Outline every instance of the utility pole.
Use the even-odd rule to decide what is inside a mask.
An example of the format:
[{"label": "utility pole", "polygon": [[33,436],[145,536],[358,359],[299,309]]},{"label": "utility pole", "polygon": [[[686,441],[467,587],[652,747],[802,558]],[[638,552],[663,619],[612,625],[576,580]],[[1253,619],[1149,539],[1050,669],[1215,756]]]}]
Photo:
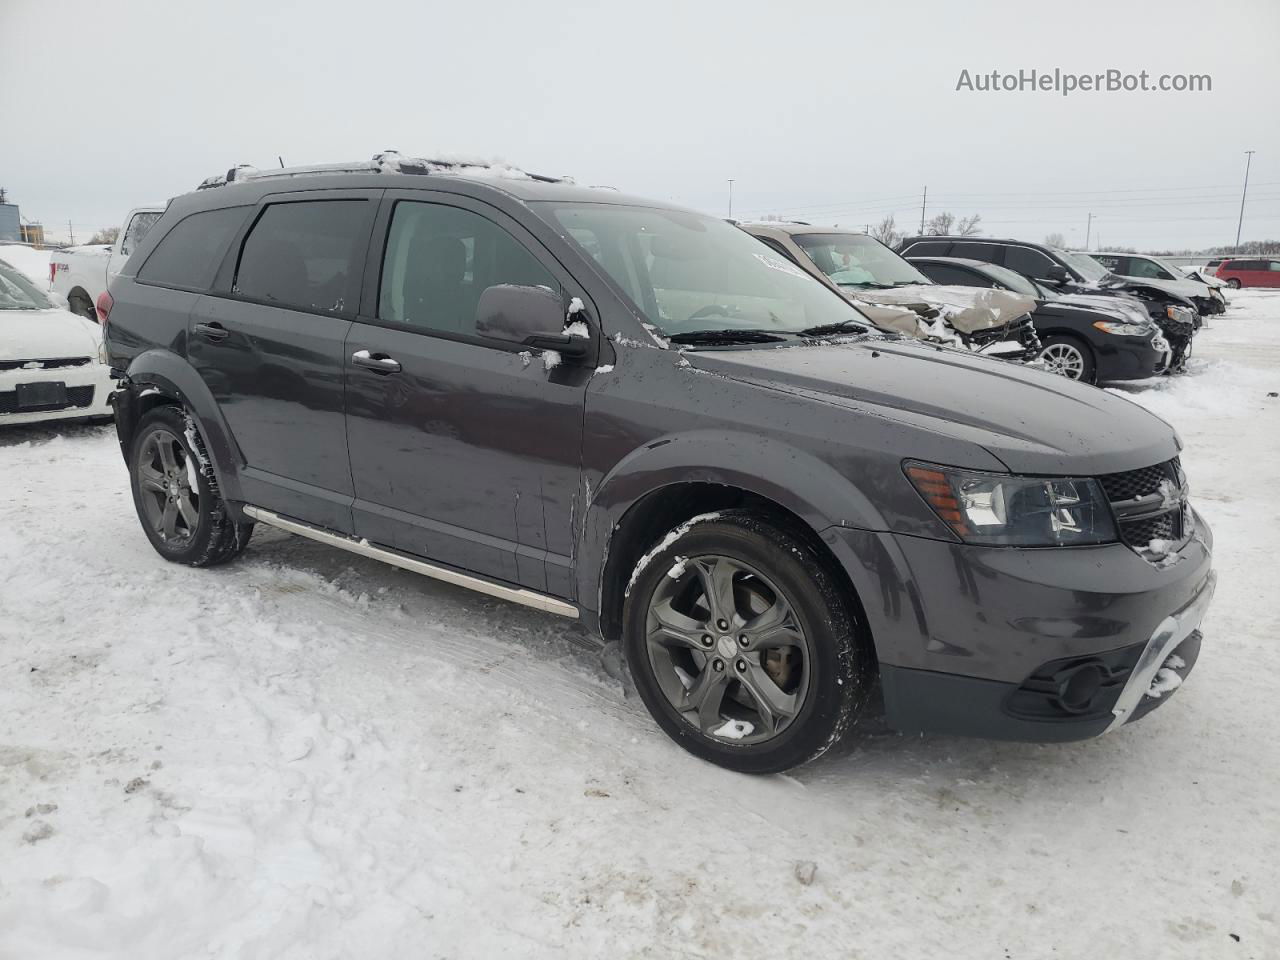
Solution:
[{"label": "utility pole", "polygon": [[1241,236],[1245,199],[1247,195],[1247,189],[1248,179],[1251,162],[1251,158],[1255,151],[1253,150],[1244,151],[1247,155],[1246,170],[1242,194],[1242,198],[1235,245],[1238,251]]},{"label": "utility pole", "polygon": [[728,209],[728,215],[729,219],[732,219],[733,189],[734,179],[728,179],[729,194]]},{"label": "utility pole", "polygon": [[1085,247],[1086,253],[1089,249],[1089,244],[1091,233],[1091,223],[1093,215],[1090,211],[1088,214]]},{"label": "utility pole", "polygon": [[922,205],[920,227],[920,234],[923,235],[925,227],[925,211],[927,199],[927,185],[925,185],[922,198]]},{"label": "utility pole", "polygon": [[69,219],[68,226],[70,239],[70,243],[73,247],[75,244],[74,232],[71,221]]}]

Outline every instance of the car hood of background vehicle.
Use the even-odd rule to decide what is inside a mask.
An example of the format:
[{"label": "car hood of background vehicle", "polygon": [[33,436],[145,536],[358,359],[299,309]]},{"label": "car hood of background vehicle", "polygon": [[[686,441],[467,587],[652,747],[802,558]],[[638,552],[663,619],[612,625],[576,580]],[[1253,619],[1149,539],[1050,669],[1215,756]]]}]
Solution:
[{"label": "car hood of background vehicle", "polygon": [[1030,312],[1035,308],[1035,301],[1029,297],[1003,290],[972,287],[922,284],[880,290],[872,288],[842,288],[851,299],[874,304],[907,307],[928,318],[929,308],[940,314],[954,327],[965,334],[1002,325]]},{"label": "car hood of background vehicle", "polygon": [[93,322],[62,309],[0,311],[0,360],[20,360],[84,357],[97,358],[101,336],[100,328]]},{"label": "car hood of background vehicle", "polygon": [[1149,315],[1139,302],[1131,298],[1096,296],[1085,294],[1070,293],[1045,302],[1048,308],[1059,307],[1082,309],[1103,314],[1121,321],[1155,327]]},{"label": "car hood of background vehicle", "polygon": [[1130,288],[1145,287],[1188,299],[1196,297],[1208,297],[1209,293],[1207,286],[1199,282],[1188,279],[1184,280],[1165,280],[1143,277],[1120,277],[1123,282],[1122,288]]},{"label": "car hood of background vehicle", "polygon": [[[1147,466],[1173,458],[1179,449],[1173,428],[1141,407],[1112,393],[1021,365],[909,341],[886,338],[777,348],[687,352],[683,355],[695,369],[767,388],[849,407],[851,411],[898,421],[979,445],[1015,473],[1093,476]],[[929,449],[903,449],[902,457],[931,458]]]}]

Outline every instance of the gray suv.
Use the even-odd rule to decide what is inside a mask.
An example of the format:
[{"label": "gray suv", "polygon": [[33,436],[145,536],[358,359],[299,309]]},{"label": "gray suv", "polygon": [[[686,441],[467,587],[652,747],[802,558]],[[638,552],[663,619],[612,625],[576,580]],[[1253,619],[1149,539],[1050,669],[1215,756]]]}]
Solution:
[{"label": "gray suv", "polygon": [[1213,581],[1210,532],[1189,503],[1174,429],[1130,401],[1049,373],[874,331],[855,307],[733,225],[676,207],[522,173],[381,155],[369,164],[270,172],[235,170],[172,202],[103,298],[117,427],[143,532],[165,559],[202,567],[237,557],[258,522],[497,597],[582,621],[593,635],[622,645],[638,691],[660,727],[692,753],[740,772],[780,771],[820,755],[852,728],[879,684],[890,726],[1049,742],[1091,737],[1125,724],[1163,702],[1194,664]]}]

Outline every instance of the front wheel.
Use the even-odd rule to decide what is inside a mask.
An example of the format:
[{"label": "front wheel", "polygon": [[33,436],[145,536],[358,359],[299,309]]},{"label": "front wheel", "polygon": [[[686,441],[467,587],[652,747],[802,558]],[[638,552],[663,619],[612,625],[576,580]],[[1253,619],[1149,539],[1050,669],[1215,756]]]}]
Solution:
[{"label": "front wheel", "polygon": [[624,647],[637,688],[652,716],[668,735],[691,753],[734,771],[763,774],[782,771],[815,758],[840,740],[865,704],[873,673],[867,639],[859,630],[848,596],[826,562],[809,544],[783,527],[743,511],[725,511],[676,528],[636,571],[624,604]]},{"label": "front wheel", "polygon": [[254,525],[235,523],[219,495],[203,449],[197,451],[193,444],[202,444],[196,430],[179,408],[163,405],[147,413],[138,424],[131,447],[129,462],[132,492],[137,514],[145,533],[158,553],[168,560],[193,566],[210,566],[228,561],[243,551]]},{"label": "front wheel", "polygon": [[1241,287],[1241,281],[1237,278],[1231,278],[1227,280],[1227,285],[1233,290],[1239,290]]},{"label": "front wheel", "polygon": [[1056,335],[1045,338],[1039,357],[1050,372],[1063,376],[1069,379],[1090,383],[1095,381],[1096,367],[1092,351],[1083,343],[1071,337]]}]

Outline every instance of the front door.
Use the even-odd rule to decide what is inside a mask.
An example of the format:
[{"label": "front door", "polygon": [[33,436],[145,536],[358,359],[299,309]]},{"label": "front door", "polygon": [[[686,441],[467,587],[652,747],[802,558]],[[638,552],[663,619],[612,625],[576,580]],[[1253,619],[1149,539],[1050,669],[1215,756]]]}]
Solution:
[{"label": "front door", "polygon": [[377,192],[340,192],[266,197],[219,274],[227,289],[199,299],[190,318],[188,355],[216,399],[243,458],[240,474],[243,495],[249,503],[348,534],[352,530],[351,503],[354,494],[346,448],[343,372],[345,345],[357,306],[370,228],[377,206]]},{"label": "front door", "polygon": [[570,597],[571,530],[579,482],[584,392],[595,363],[588,360],[552,364],[543,356],[476,337],[476,306],[483,289],[500,283],[546,286],[566,297],[583,295],[560,265],[518,224],[483,203],[435,194],[430,202],[417,192],[387,198],[374,235],[387,238],[381,262],[379,292],[364,299],[369,316],[358,318],[348,336],[346,356],[347,441],[355,490],[354,519],[359,536],[469,571],[563,597]]}]

